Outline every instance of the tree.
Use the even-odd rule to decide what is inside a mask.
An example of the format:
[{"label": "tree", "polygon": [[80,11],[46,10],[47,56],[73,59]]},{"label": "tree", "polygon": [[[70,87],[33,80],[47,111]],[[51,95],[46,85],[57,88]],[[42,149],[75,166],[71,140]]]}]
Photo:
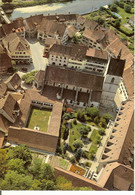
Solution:
[{"label": "tree", "polygon": [[33,162],[30,168],[30,172],[33,176],[33,178],[38,179],[40,178],[41,172],[42,163],[42,159],[36,158],[33,160]]},{"label": "tree", "polygon": [[41,185],[43,184],[39,181],[40,180],[34,179],[31,187],[30,190],[42,190]]},{"label": "tree", "polygon": [[21,174],[22,174],[26,173],[25,166],[24,168],[25,162],[21,159],[11,159],[10,161],[9,159],[8,165],[10,170],[16,171]]},{"label": "tree", "polygon": [[0,178],[3,178],[5,174],[8,170],[7,157],[8,159],[7,153],[5,149],[0,149]]},{"label": "tree", "polygon": [[13,159],[17,158],[22,159],[25,163],[24,165],[26,169],[29,165],[30,165],[32,160],[32,156],[31,152],[26,145],[21,145],[17,146],[9,150],[7,154],[9,158],[9,159]]},{"label": "tree", "polygon": [[54,180],[54,171],[50,165],[46,163],[42,165],[41,170],[40,178],[43,179],[50,180]]},{"label": "tree", "polygon": [[83,122],[85,122],[86,121],[85,112],[86,111],[82,110],[79,109],[77,113],[77,119]]},{"label": "tree", "polygon": [[46,180],[44,178],[41,182],[41,189],[44,190],[55,190],[55,185],[54,181],[50,180]]},{"label": "tree", "polygon": [[105,20],[103,18],[99,17],[96,19],[96,22],[101,25],[104,24]]},{"label": "tree", "polygon": [[86,127],[81,127],[79,131],[82,136],[82,137],[86,137],[88,134],[89,133],[89,129]]},{"label": "tree", "polygon": [[80,148],[79,147],[75,153],[75,157],[77,161],[79,161],[83,153],[83,150]]},{"label": "tree", "polygon": [[102,116],[106,121],[108,124],[109,120],[112,120],[113,118],[113,116],[109,114],[105,114]]},{"label": "tree", "polygon": [[101,136],[105,135],[105,129],[104,128],[100,128],[99,131],[98,131]]},{"label": "tree", "polygon": [[65,128],[63,134],[63,138],[65,141],[68,137],[69,133],[69,129],[67,128]]},{"label": "tree", "polygon": [[112,4],[110,7],[111,11],[116,12],[117,12],[117,5],[116,4]]},{"label": "tree", "polygon": [[82,148],[84,145],[82,141],[83,140],[76,140],[73,142],[73,146],[77,149],[78,148]]},{"label": "tree", "polygon": [[93,118],[96,118],[94,117],[99,116],[99,109],[95,107],[90,107],[88,108],[87,109],[87,115]]},{"label": "tree", "polygon": [[76,164],[76,160],[74,156],[73,156],[70,158],[70,162],[74,164],[75,162]]},{"label": "tree", "polygon": [[72,190],[73,189],[72,182],[68,180],[61,176],[58,176],[56,179],[56,188],[59,190]]},{"label": "tree", "polygon": [[121,23],[120,19],[116,19],[114,24],[116,28],[119,28]]},{"label": "tree", "polygon": [[81,43],[81,41],[82,35],[80,35],[74,34],[72,37],[72,38],[71,42],[76,44]]},{"label": "tree", "polygon": [[119,2],[119,7],[124,8],[124,2],[119,1],[121,2]]},{"label": "tree", "polygon": [[26,84],[32,84],[34,80],[35,74],[38,72],[36,71],[32,71],[32,72],[25,74],[22,76],[22,80],[25,81]]},{"label": "tree", "polygon": [[133,8],[129,5],[125,5],[124,8],[124,9],[127,13],[131,13],[131,8]]},{"label": "tree", "polygon": [[5,177],[4,181],[3,179],[0,185],[1,189],[4,190],[29,190],[32,185],[33,181],[32,182],[32,177],[30,176],[26,176],[22,174],[19,174],[15,171],[8,171],[5,176]]},{"label": "tree", "polygon": [[11,3],[13,1],[11,0],[2,0],[3,3]]}]

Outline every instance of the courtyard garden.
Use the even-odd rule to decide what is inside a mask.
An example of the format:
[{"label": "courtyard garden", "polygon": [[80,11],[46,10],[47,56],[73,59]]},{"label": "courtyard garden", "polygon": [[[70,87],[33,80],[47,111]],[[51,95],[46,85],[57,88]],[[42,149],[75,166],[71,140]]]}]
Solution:
[{"label": "courtyard garden", "polygon": [[71,163],[79,162],[83,158],[85,163],[90,160],[91,161],[92,161],[96,158],[96,153],[101,144],[103,137],[106,133],[106,129],[109,122],[109,121],[113,119],[113,118],[110,114],[105,114],[101,116],[100,115],[99,109],[94,107],[89,107],[91,108],[84,109],[80,109],[77,111],[75,111],[70,108],[64,108],[63,111],[62,121],[60,134],[60,138],[59,143],[57,149],[57,154],[63,156],[61,157],[66,158],[71,161]]},{"label": "courtyard garden", "polygon": [[46,109],[44,109],[32,108],[29,121],[28,120],[28,124],[27,127],[31,129],[38,130],[42,131],[47,132],[48,130],[49,119],[51,115],[51,111]]}]

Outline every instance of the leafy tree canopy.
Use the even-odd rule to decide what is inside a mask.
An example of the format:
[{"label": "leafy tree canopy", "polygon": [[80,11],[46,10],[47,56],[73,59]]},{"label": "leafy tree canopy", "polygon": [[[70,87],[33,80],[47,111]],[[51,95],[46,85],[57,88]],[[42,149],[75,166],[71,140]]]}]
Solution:
[{"label": "leafy tree canopy", "polygon": [[0,149],[0,178],[3,178],[5,173],[7,172],[8,168],[7,161],[7,157],[8,159],[7,153],[5,149]]},{"label": "leafy tree canopy", "polygon": [[95,107],[91,107],[87,108],[87,115],[91,116],[93,118],[99,115],[99,109]]},{"label": "leafy tree canopy", "polygon": [[32,177],[30,176],[26,176],[22,174],[19,174],[15,171],[7,171],[9,172],[5,175],[5,179],[1,182],[0,187],[3,190],[29,190],[32,185]]},{"label": "leafy tree canopy", "polygon": [[17,147],[15,147],[11,149],[8,151],[8,155],[9,159],[16,159],[14,158],[22,159],[25,163],[25,167],[27,167],[31,164],[32,158],[31,152],[26,145],[20,145]]},{"label": "leafy tree canopy", "polygon": [[82,148],[84,145],[82,141],[83,140],[76,140],[73,142],[73,146],[76,148]]}]

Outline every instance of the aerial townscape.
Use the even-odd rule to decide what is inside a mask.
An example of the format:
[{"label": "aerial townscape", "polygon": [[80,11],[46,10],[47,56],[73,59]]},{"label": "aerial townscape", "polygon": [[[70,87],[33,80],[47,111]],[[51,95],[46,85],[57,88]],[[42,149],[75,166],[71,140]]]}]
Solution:
[{"label": "aerial townscape", "polygon": [[[38,13],[38,9],[45,6],[55,6],[58,1],[57,7],[63,3],[63,6],[70,6],[82,1],[44,0],[36,1],[2,0],[0,3],[0,190],[66,190],[109,191],[134,191],[134,55],[134,0],[129,0],[111,1],[110,3],[99,6],[89,12],[83,11],[84,14],[80,14],[77,10],[73,13],[69,11],[62,13],[46,12]],[[15,10],[18,15],[19,10],[30,8],[26,6],[34,6],[35,11],[25,16],[13,17]],[[86,0],[88,6],[91,0]]]}]

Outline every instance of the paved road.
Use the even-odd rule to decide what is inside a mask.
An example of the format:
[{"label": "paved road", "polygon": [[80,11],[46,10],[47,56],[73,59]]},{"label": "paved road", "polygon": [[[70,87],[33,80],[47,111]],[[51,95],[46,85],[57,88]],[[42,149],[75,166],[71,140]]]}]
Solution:
[{"label": "paved road", "polygon": [[44,46],[41,44],[35,39],[32,39],[27,41],[29,42],[32,55],[33,63],[33,70],[45,70],[47,63],[48,65],[48,60],[47,58],[43,58],[43,56]]}]

